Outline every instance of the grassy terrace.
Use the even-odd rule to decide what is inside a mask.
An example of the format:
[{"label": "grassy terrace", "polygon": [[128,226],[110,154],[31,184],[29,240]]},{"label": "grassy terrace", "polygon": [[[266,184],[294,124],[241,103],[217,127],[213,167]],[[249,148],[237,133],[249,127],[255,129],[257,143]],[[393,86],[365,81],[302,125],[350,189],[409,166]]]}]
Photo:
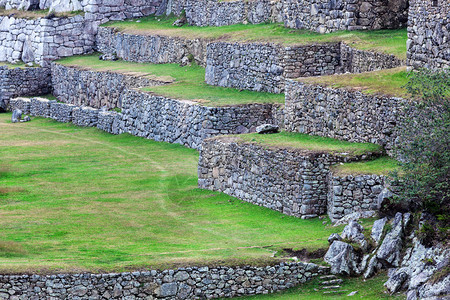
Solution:
[{"label": "grassy terrace", "polygon": [[384,53],[392,54],[402,59],[406,59],[406,47],[407,33],[406,29],[392,30],[364,31],[343,31],[327,34],[323,34],[302,30],[297,30],[286,28],[281,24],[255,24],[245,25],[239,24],[220,27],[198,27],[186,25],[182,27],[175,27],[171,25],[177,18],[151,17],[146,17],[138,20],[132,20],[116,22],[112,22],[102,25],[116,28],[124,33],[137,34],[155,34],[184,37],[189,38],[202,38],[227,41],[232,41],[245,42],[256,41],[287,44],[285,45],[336,42],[343,41],[352,46],[358,49],[365,50],[371,50]]},{"label": "grassy terrace", "polygon": [[[41,10],[32,10],[26,11],[22,10],[12,9],[7,10],[3,8],[0,8],[0,16],[8,16],[12,15],[16,18],[31,19],[36,19],[43,18],[49,15],[49,9]],[[77,15],[82,15],[85,13],[81,11],[72,11],[74,12],[54,13],[55,18],[56,17],[71,17]]]},{"label": "grassy terrace", "polygon": [[221,106],[252,103],[284,103],[284,94],[277,94],[249,91],[240,91],[236,89],[213,86],[208,85],[204,82],[205,76],[205,69],[196,65],[181,67],[177,64],[144,64],[121,61],[105,61],[99,60],[97,55],[88,55],[86,56],[75,56],[59,60],[58,63],[68,66],[72,66],[99,71],[105,71],[125,73],[131,73],[135,75],[159,77],[165,80],[175,80],[171,84],[160,86],[143,88],[143,90],[164,96],[178,99],[189,100],[208,106]]},{"label": "grassy terrace", "polygon": [[355,74],[343,74],[323,76],[298,78],[297,80],[302,82],[337,88],[345,88],[353,90],[357,90],[369,94],[381,94],[402,97],[410,97],[405,88],[404,87],[408,81],[408,72],[406,71],[406,67],[400,67],[398,68]]},{"label": "grassy terrace", "polygon": [[238,142],[255,143],[269,147],[282,148],[291,148],[304,150],[314,152],[346,153],[356,155],[372,152],[378,152],[382,151],[381,146],[369,143],[353,143],[325,137],[306,135],[308,134],[285,132],[281,132],[276,134],[269,134],[263,135],[254,133],[238,135],[230,135]]},{"label": "grassy terrace", "polygon": [[178,145],[157,142],[128,135],[113,136],[93,128],[83,128],[35,117],[31,122],[11,124],[9,114],[0,114],[0,246],[0,273],[15,272],[76,271],[110,271],[183,265],[266,263],[281,259],[272,257],[276,250],[289,248],[313,250],[328,247],[327,237],[332,233],[341,231],[342,227],[325,226],[320,219],[302,220],[244,202],[221,193],[197,189],[197,174],[198,152]]},{"label": "grassy terrace", "polygon": [[339,175],[349,175],[368,174],[383,175],[387,175],[391,172],[399,170],[399,162],[389,157],[381,157],[370,161],[360,162],[356,162],[340,164],[333,167],[334,172]]}]

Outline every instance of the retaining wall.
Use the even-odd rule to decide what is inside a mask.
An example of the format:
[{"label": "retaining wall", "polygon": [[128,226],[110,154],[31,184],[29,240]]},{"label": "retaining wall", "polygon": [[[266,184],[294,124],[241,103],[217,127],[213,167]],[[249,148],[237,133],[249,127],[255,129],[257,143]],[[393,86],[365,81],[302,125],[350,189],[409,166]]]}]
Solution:
[{"label": "retaining wall", "polygon": [[[200,188],[223,192],[248,202],[282,212],[288,215],[305,218],[315,217],[327,211],[328,178],[330,171],[330,166],[338,162],[358,160],[363,157],[334,155],[329,153],[305,151],[298,149],[268,147],[244,142],[230,136],[210,138],[204,141],[201,149],[198,170],[198,184]],[[368,154],[365,158],[376,154]]]},{"label": "retaining wall", "polygon": [[367,142],[379,144],[390,150],[395,145],[398,135],[397,130],[403,118],[403,109],[409,101],[399,98],[364,94],[360,92],[341,89],[330,88],[307,84],[292,80],[287,80],[286,86],[285,118],[284,122],[286,131],[298,132],[329,137],[354,142]]},{"label": "retaining wall", "polygon": [[450,68],[450,3],[446,0],[410,0],[408,32],[407,51],[407,64],[416,68],[425,67],[435,69]]},{"label": "retaining wall", "polygon": [[333,222],[338,220],[345,216],[358,211],[376,211],[379,209],[378,204],[378,197],[384,188],[385,182],[384,176],[374,175],[345,175],[343,176],[330,173],[329,177],[328,192],[328,206],[327,211],[328,215]]},{"label": "retaining wall", "polygon": [[10,99],[20,96],[31,96],[47,94],[51,92],[51,77],[50,70],[43,68],[10,68],[6,66],[0,66],[0,110],[6,110],[9,104]]},{"label": "retaining wall", "polygon": [[151,78],[147,76],[129,75],[112,72],[85,70],[75,67],[69,67],[55,63],[52,63],[51,67],[53,94],[62,102],[74,104],[79,106],[83,105],[98,108],[104,107],[111,108],[121,107],[120,98],[126,88],[136,88],[150,86],[162,85],[168,82]]},{"label": "retaining wall", "polygon": [[335,74],[349,72],[364,72],[396,67],[402,65],[403,61],[391,55],[358,50],[352,48],[342,43],[333,43],[306,45],[284,46],[276,44],[267,44],[253,43],[249,44],[218,42],[208,43],[207,52],[206,80],[208,84],[241,89],[279,93],[284,91],[285,79],[303,77]]},{"label": "retaining wall", "polygon": [[42,66],[48,66],[50,61],[58,58],[93,52],[95,41],[96,25],[92,22],[86,21],[84,17],[78,15],[73,17],[61,18],[18,19],[14,17],[10,17],[6,16],[0,17],[0,61],[6,61],[14,63],[18,61],[29,62],[33,62]]},{"label": "retaining wall", "polygon": [[102,274],[68,274],[46,275],[0,275],[0,298],[10,300],[18,298],[31,299],[37,298],[74,299],[100,298],[105,299],[196,299],[207,299],[271,293],[277,291],[286,289],[307,281],[320,274],[328,274],[328,268],[309,263],[282,263],[274,266],[260,267],[220,267],[214,268],[202,267],[182,268],[174,270],[133,272]]},{"label": "retaining wall", "polygon": [[123,60],[136,62],[165,63],[181,63],[192,55],[196,62],[202,66],[206,66],[206,48],[209,40],[204,39],[188,39],[180,37],[173,37],[157,35],[136,35],[118,32],[114,28],[108,27],[99,27],[97,38],[97,50],[106,54],[114,54]]}]

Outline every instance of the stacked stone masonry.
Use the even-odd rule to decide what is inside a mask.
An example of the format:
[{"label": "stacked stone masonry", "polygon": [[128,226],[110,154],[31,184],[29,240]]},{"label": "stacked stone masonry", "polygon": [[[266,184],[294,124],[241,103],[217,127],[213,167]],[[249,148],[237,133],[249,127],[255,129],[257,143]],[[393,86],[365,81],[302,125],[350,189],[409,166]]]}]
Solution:
[{"label": "stacked stone masonry", "polygon": [[53,94],[62,102],[69,103],[80,106],[88,106],[96,108],[100,108],[104,107],[108,109],[112,108],[121,107],[120,99],[126,88],[136,88],[166,84],[167,82],[149,77],[149,76],[130,75],[112,72],[100,72],[88,70],[84,70],[76,67],[68,67],[60,64],[52,63],[51,67]]},{"label": "stacked stone masonry", "polygon": [[407,59],[408,65],[417,68],[423,67],[435,69],[450,68],[450,2],[447,0],[410,0],[407,51]]},{"label": "stacked stone masonry", "polygon": [[379,209],[378,204],[378,197],[385,186],[385,180],[384,176],[376,175],[348,175],[340,176],[330,172],[329,177],[328,206],[327,211],[328,215],[333,222],[338,220],[345,216],[355,212],[366,211],[376,211]]},{"label": "stacked stone masonry", "polygon": [[200,188],[220,191],[248,202],[282,212],[288,215],[305,218],[315,217],[327,212],[328,178],[330,171],[330,166],[339,162],[344,162],[369,158],[378,154],[374,153],[361,156],[342,155],[327,153],[303,151],[299,149],[279,148],[269,148],[259,145],[241,142],[238,138],[228,137],[211,138],[204,141],[201,149],[198,170],[198,184]]},{"label": "stacked stone masonry", "polygon": [[42,66],[49,66],[49,61],[59,58],[92,52],[94,50],[95,42],[96,27],[95,23],[86,21],[84,16],[77,15],[73,17],[61,18],[18,19],[13,16],[0,16],[0,61],[7,61],[13,63],[19,61],[36,63]]},{"label": "stacked stone masonry", "polygon": [[310,263],[296,262],[298,263],[282,263],[274,266],[260,267],[194,267],[160,271],[158,270],[103,274],[69,274],[47,275],[0,275],[0,298],[5,300],[20,299],[95,299],[99,298],[107,299],[208,299],[272,293],[276,291],[283,290],[305,282],[319,275],[328,274],[329,268],[323,267]]},{"label": "stacked stone masonry", "polygon": [[409,101],[399,98],[364,94],[360,92],[343,89],[330,88],[307,84],[293,80],[287,80],[286,85],[285,117],[284,124],[287,131],[318,135],[353,142],[368,142],[383,145],[388,151],[395,145],[398,137],[398,130],[403,118],[403,109]]},{"label": "stacked stone masonry", "polygon": [[266,44],[252,43],[248,44],[236,43],[214,42],[208,44],[207,52],[206,80],[208,84],[234,88],[277,93],[283,92],[285,87],[285,79],[302,77],[326,75],[349,72],[364,72],[396,67],[402,65],[403,61],[391,55],[358,50],[352,48],[342,43],[336,43],[288,46],[283,46],[276,44]]},{"label": "stacked stone masonry", "polygon": [[114,28],[108,27],[100,27],[98,31],[97,40],[97,50],[106,54],[113,54],[124,60],[143,63],[180,63],[185,59],[189,59],[190,54],[200,66],[206,66],[206,51],[208,40],[202,39],[190,39],[179,37],[174,37],[159,35],[136,35],[117,32]]},{"label": "stacked stone masonry", "polygon": [[8,109],[10,99],[20,96],[31,96],[48,94],[51,90],[51,74],[49,69],[41,68],[9,68],[6,66],[0,66],[0,111]]}]

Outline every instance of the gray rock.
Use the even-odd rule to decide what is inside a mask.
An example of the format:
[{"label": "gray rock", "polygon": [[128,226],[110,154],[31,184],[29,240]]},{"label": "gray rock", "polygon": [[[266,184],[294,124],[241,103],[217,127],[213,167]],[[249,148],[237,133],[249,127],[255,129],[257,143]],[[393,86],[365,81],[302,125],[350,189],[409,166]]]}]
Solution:
[{"label": "gray rock", "polygon": [[379,211],[381,207],[391,200],[395,195],[389,189],[385,188],[383,188],[383,189],[379,195],[378,194],[377,203],[377,207]]},{"label": "gray rock", "polygon": [[256,132],[260,134],[268,134],[275,133],[279,132],[279,126],[271,124],[264,124],[257,127],[256,128]]},{"label": "gray rock", "polygon": [[374,241],[378,244],[380,241],[381,240],[384,227],[387,221],[387,218],[383,218],[375,221],[372,228],[371,236]]},{"label": "gray rock", "polygon": [[27,115],[25,115],[21,121],[22,122],[27,122],[31,121],[31,118]]},{"label": "gray rock", "polygon": [[340,235],[336,233],[334,233],[330,235],[328,239],[329,244],[331,244],[335,241],[337,240],[338,241],[342,241],[342,239]]},{"label": "gray rock", "polygon": [[324,258],[324,259],[331,267],[331,273],[336,274],[340,274],[353,275],[358,273],[358,257],[351,245],[340,241],[334,241],[328,250]]},{"label": "gray rock", "polygon": [[175,296],[177,293],[178,287],[176,282],[172,282],[174,283],[165,283],[161,285],[160,290],[160,296],[163,297]]},{"label": "gray rock", "polygon": [[387,282],[384,285],[391,294],[395,293],[400,290],[402,286],[406,281],[408,278],[408,274],[404,272],[400,272],[389,278]]},{"label": "gray rock", "polygon": [[20,121],[22,117],[22,111],[19,109],[15,109],[12,114],[12,115],[11,119],[12,123],[16,123]]},{"label": "gray rock", "polygon": [[376,255],[378,260],[386,267],[395,267],[399,266],[401,259],[401,252],[403,241],[404,234],[403,227],[403,219],[401,213],[397,213],[395,217],[393,222],[391,231],[387,233],[385,238],[384,238],[383,242],[378,250]]},{"label": "gray rock", "polygon": [[365,238],[364,235],[364,227],[357,222],[358,221],[352,220],[344,229],[341,235],[342,239],[346,239],[350,241],[350,242],[354,242],[360,245],[363,250],[367,249],[368,245],[368,243]]},{"label": "gray rock", "polygon": [[27,63],[34,62],[35,59],[33,50],[31,44],[30,40],[27,38],[24,43],[22,52],[22,56],[21,58],[23,62]]}]

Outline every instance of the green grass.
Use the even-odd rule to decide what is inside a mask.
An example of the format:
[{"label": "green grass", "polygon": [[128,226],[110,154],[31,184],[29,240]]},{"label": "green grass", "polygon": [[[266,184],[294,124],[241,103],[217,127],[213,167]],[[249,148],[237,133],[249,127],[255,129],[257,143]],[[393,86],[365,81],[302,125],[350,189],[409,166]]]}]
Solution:
[{"label": "green grass", "polygon": [[205,69],[197,65],[181,67],[177,64],[144,64],[122,61],[105,61],[99,60],[97,55],[89,55],[85,56],[75,56],[62,59],[57,62],[67,66],[76,66],[101,71],[108,71],[126,73],[143,76],[151,76],[165,80],[175,80],[175,82],[167,85],[143,88],[144,91],[152,92],[156,94],[168,97],[186,100],[191,100],[207,106],[221,106],[254,103],[284,103],[284,94],[277,94],[249,91],[240,91],[236,89],[213,86],[208,85],[204,82],[205,78]]},{"label": "green grass", "polygon": [[[295,300],[318,299],[363,299],[367,300],[390,299],[406,299],[405,295],[401,294],[391,295],[387,294],[383,285],[387,281],[388,277],[385,273],[381,273],[378,275],[366,280],[361,277],[355,278],[341,277],[344,281],[341,285],[341,290],[347,290],[341,295],[324,295],[320,284],[321,280],[317,278],[306,283],[285,291],[272,294],[239,298],[244,300],[269,299]],[[350,297],[346,296],[353,291],[359,291],[356,295]]]},{"label": "green grass", "polygon": [[[24,11],[26,10],[9,9],[7,10],[3,8],[0,8],[0,16],[8,16],[12,15],[16,18],[27,19],[36,19],[43,18],[47,16],[49,16],[49,9],[41,10],[32,10]],[[72,17],[76,15],[84,15],[84,11],[73,11],[71,12],[70,12],[53,13],[54,17]]]},{"label": "green grass", "polygon": [[25,63],[21,62],[15,63],[14,64],[7,62],[0,62],[0,66],[6,66],[11,69],[12,68],[24,68],[26,67]]},{"label": "green grass", "polygon": [[230,136],[234,138],[238,141],[254,143],[278,148],[282,147],[286,147],[316,152],[348,153],[350,154],[357,155],[372,152],[378,152],[382,151],[381,146],[369,143],[353,143],[325,137],[307,135],[307,134],[287,132],[282,132],[275,134],[259,134],[255,133]]},{"label": "green grass", "polygon": [[191,265],[244,264],[267,264],[281,259],[273,256],[275,251],[286,248],[315,250],[328,247],[327,237],[332,233],[342,231],[342,227],[323,225],[320,219],[302,220],[244,202],[221,193],[197,189],[197,176],[198,152],[178,145],[157,142],[129,135],[114,136],[92,128],[82,128],[34,117],[30,123],[10,123],[11,113],[0,114],[0,246],[0,273],[16,272],[79,271],[119,271],[144,268],[161,268]]},{"label": "green grass", "polygon": [[123,32],[133,34],[154,34],[192,38],[202,38],[216,40],[244,42],[256,41],[287,44],[285,45],[337,42],[342,41],[358,49],[365,50],[371,50],[384,53],[392,54],[402,59],[406,59],[406,51],[407,29],[387,30],[365,31],[342,31],[326,34],[320,34],[315,32],[285,28],[282,24],[252,24],[246,25],[240,24],[218,27],[198,27],[186,25],[182,27],[175,27],[171,24],[177,19],[172,17],[150,17],[140,18],[139,22],[132,20],[113,22],[107,23],[101,26],[113,27]]},{"label": "green grass", "polygon": [[406,67],[399,67],[399,68],[355,74],[344,74],[324,76],[303,78],[299,78],[298,81],[314,84],[318,84],[324,86],[328,86],[336,88],[346,88],[363,92],[369,94],[379,94],[390,95],[400,97],[411,97],[409,95],[404,87],[408,82],[408,72],[406,71]]},{"label": "green grass", "polygon": [[339,175],[351,175],[368,174],[383,175],[387,175],[392,172],[400,169],[399,162],[389,157],[385,156],[377,159],[368,161],[360,162],[356,162],[340,164],[333,167],[334,172]]}]

